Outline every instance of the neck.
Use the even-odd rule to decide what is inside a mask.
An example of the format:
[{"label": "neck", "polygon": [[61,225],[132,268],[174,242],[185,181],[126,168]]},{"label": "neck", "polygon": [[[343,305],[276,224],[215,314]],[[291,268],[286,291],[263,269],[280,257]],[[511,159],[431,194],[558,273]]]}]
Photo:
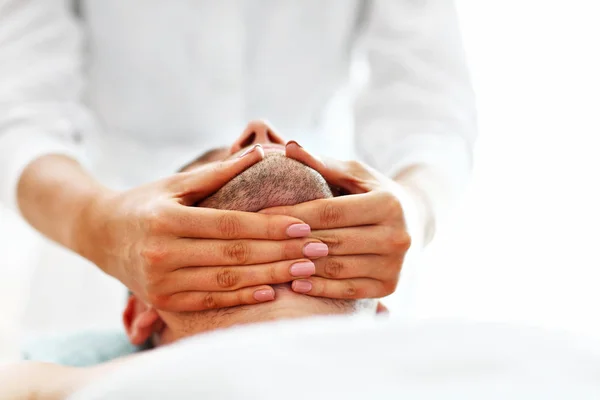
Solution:
[{"label": "neck", "polygon": [[339,300],[327,299],[298,294],[292,291],[289,284],[273,285],[276,293],[276,299],[271,302],[248,306],[241,306],[222,309],[190,313],[167,313],[161,312],[161,316],[165,322],[165,328],[159,336],[158,344],[167,344],[182,338],[214,330],[227,328],[238,325],[285,319],[301,318],[320,315],[352,314],[365,306],[364,302],[359,302],[351,300]]}]

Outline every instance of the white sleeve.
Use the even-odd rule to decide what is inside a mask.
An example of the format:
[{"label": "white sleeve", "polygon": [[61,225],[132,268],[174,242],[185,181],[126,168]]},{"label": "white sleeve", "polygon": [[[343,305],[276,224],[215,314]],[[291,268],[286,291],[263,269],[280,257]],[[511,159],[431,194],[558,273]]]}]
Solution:
[{"label": "white sleeve", "polygon": [[[419,1],[399,0],[374,0],[369,3],[361,42],[366,48],[370,71],[370,80],[366,89],[357,100],[355,113],[356,133],[356,149],[360,158],[382,171],[393,175],[409,165],[426,164],[434,172],[436,182],[422,182],[421,189],[427,198],[429,214],[425,225],[432,229],[438,216],[451,204],[467,183],[470,174],[473,144],[476,136],[476,120],[474,98],[466,65],[455,8],[452,0]],[[427,242],[434,232],[426,232]]]},{"label": "white sleeve", "polygon": [[16,187],[23,169],[32,161],[41,155],[54,153],[68,155],[81,160],[79,143],[86,130],[93,126],[91,116],[79,102],[82,85],[82,35],[70,10],[70,2],[66,0],[0,0],[0,201],[17,211],[16,196]]}]

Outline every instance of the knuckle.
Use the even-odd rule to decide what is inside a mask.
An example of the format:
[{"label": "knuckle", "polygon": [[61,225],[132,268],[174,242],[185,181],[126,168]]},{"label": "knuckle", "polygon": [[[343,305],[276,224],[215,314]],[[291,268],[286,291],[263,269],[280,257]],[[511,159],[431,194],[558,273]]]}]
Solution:
[{"label": "knuckle", "polygon": [[277,283],[281,281],[280,276],[279,278],[278,268],[274,265],[270,267],[269,266],[268,272],[270,283]]},{"label": "knuckle", "polygon": [[400,201],[397,196],[392,193],[388,191],[382,191],[380,194],[382,200],[387,207],[388,210],[391,214],[396,215],[402,214],[403,209],[402,208]]},{"label": "knuckle", "polygon": [[287,240],[281,242],[281,260],[289,260],[295,258],[297,258],[302,251],[303,246],[309,243],[301,244],[296,240]]},{"label": "knuckle", "polygon": [[248,298],[248,292],[246,291],[240,290],[234,293],[236,293],[235,300],[236,298],[236,304],[233,304],[233,306],[237,305],[252,304],[253,301]]},{"label": "knuckle", "polygon": [[147,298],[150,303],[153,306],[158,309],[168,309],[170,304],[170,296],[168,295],[157,293],[148,293]]},{"label": "knuckle", "polygon": [[359,291],[355,284],[352,282],[346,282],[342,293],[343,298],[352,299],[357,298],[359,295]]},{"label": "knuckle", "polygon": [[164,287],[165,279],[164,275],[157,273],[154,271],[146,271],[146,292],[150,294],[158,294],[162,293],[162,288]]},{"label": "knuckle", "polygon": [[334,251],[338,249],[340,246],[342,241],[341,240],[339,236],[334,234],[333,234],[321,237],[315,237],[325,243],[328,247],[330,251]]},{"label": "knuckle", "polygon": [[322,224],[327,226],[332,225],[339,223],[342,219],[343,215],[342,210],[338,207],[334,205],[330,204],[326,204],[320,211],[319,219]]},{"label": "knuckle", "polygon": [[325,277],[330,278],[338,278],[341,274],[344,269],[343,263],[339,260],[335,258],[331,258],[327,257],[325,261],[324,272]]},{"label": "knuckle", "polygon": [[250,252],[247,244],[241,241],[237,241],[230,243],[226,244],[224,248],[224,255],[227,259],[231,260],[237,264],[243,265],[247,263],[249,258]]},{"label": "knuckle", "polygon": [[218,271],[216,279],[218,286],[222,288],[231,288],[237,285],[239,281],[240,277],[237,271],[231,268],[223,268]]},{"label": "knuckle", "polygon": [[161,264],[166,258],[168,254],[168,250],[166,245],[160,241],[156,241],[145,246],[141,251],[141,256],[142,258],[148,266],[153,266]]},{"label": "knuckle", "polygon": [[204,309],[212,309],[217,308],[218,304],[216,299],[215,298],[214,293],[210,292],[208,292],[203,296],[202,301],[202,305]]},{"label": "knuckle", "polygon": [[168,231],[170,227],[170,219],[165,208],[159,207],[149,211],[145,218],[147,227],[148,230],[153,233],[163,233]]},{"label": "knuckle", "polygon": [[240,237],[242,226],[241,228],[241,223],[238,217],[228,214],[220,216],[217,223],[219,232],[227,239],[235,239]]},{"label": "knuckle", "polygon": [[266,234],[267,239],[277,239],[281,236],[280,232],[280,228],[278,222],[278,218],[275,216],[268,215],[264,217],[267,217]]},{"label": "knuckle", "polygon": [[404,230],[402,231],[394,231],[389,239],[389,242],[392,248],[392,251],[402,253],[407,252],[411,245],[412,239],[409,233]]}]

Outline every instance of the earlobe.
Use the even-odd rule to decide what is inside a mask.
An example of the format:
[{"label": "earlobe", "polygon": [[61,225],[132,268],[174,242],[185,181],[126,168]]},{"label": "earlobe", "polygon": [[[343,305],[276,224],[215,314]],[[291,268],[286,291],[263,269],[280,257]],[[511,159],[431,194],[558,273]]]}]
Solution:
[{"label": "earlobe", "polygon": [[126,333],[130,341],[134,345],[141,345],[147,341],[154,332],[157,322],[161,319],[156,310],[145,304],[132,294],[128,300],[126,307],[123,313],[123,322]]}]

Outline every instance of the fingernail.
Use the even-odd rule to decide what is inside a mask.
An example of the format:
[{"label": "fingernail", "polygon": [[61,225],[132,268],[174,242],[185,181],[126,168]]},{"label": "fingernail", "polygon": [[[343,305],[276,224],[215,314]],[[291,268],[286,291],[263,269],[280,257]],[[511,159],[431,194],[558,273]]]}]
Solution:
[{"label": "fingernail", "polygon": [[290,237],[304,237],[308,236],[311,232],[311,227],[307,224],[296,224],[289,226],[286,231],[287,235]]},{"label": "fingernail", "polygon": [[255,291],[253,295],[254,299],[260,302],[262,302],[274,300],[274,293],[272,290],[266,289],[262,289],[264,290],[259,290]]},{"label": "fingernail", "polygon": [[261,148],[263,147],[259,144],[257,144],[252,147],[248,149],[239,156],[238,158],[242,158],[247,155],[251,153],[257,149],[257,148]]},{"label": "fingernail", "polygon": [[310,281],[298,280],[296,280],[292,282],[292,287],[293,291],[300,293],[305,293],[309,292],[312,288],[312,285]]},{"label": "fingernail", "polygon": [[290,274],[293,276],[308,276],[312,275],[316,272],[316,268],[313,262],[301,262],[293,264],[290,268]]},{"label": "fingernail", "polygon": [[306,257],[318,257],[327,256],[328,254],[328,247],[326,244],[320,243],[309,243],[304,247],[304,251],[303,252]]},{"label": "fingernail", "polygon": [[286,145],[287,148],[287,145],[294,144],[299,147],[302,148],[302,147],[299,143],[294,140],[291,140],[287,142]]}]

